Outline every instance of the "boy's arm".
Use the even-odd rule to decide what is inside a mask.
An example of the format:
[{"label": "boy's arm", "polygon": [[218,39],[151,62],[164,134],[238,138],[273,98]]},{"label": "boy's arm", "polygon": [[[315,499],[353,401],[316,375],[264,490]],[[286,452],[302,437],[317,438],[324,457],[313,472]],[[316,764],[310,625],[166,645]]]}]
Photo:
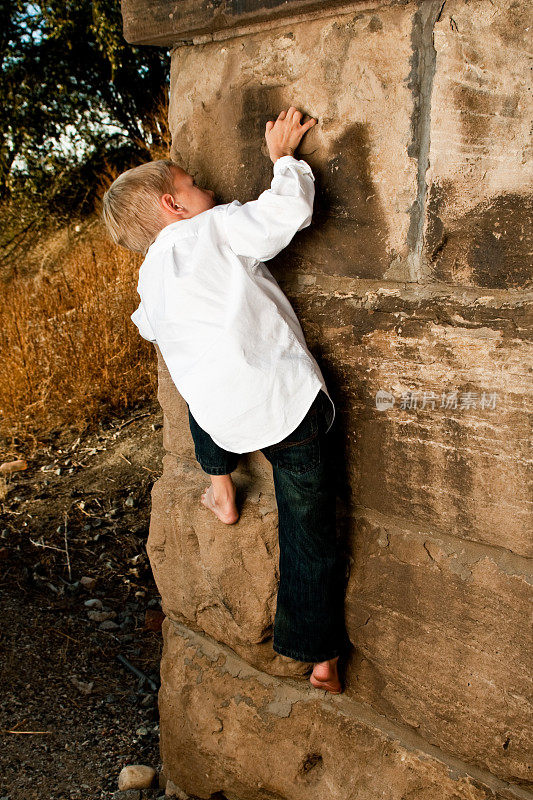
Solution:
[{"label": "boy's arm", "polygon": [[272,258],[288,245],[297,231],[309,226],[312,218],[315,189],[313,172],[307,163],[288,155],[276,159],[274,165],[274,173],[270,189],[264,191],[258,199],[244,204],[233,203],[228,206],[225,217],[226,232],[229,245],[236,254],[264,261]]},{"label": "boy's arm", "polygon": [[315,190],[313,173],[309,164],[294,157],[294,153],[308,129],[317,122],[312,118],[301,124],[302,114],[293,106],[286,111],[282,110],[275,122],[267,122],[265,135],[270,157],[274,164],[274,173],[270,188],[262,193],[258,199],[244,204],[234,202],[227,207],[225,218],[226,231],[229,245],[236,254],[264,261],[272,258],[289,244],[296,232],[308,226],[311,222]]}]

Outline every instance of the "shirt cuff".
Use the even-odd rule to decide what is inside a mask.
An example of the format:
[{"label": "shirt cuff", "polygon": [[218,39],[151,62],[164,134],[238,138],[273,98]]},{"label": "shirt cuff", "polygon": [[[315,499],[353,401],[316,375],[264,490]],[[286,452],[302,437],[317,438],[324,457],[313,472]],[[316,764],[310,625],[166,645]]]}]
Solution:
[{"label": "shirt cuff", "polygon": [[273,169],[275,177],[285,166],[293,165],[296,170],[302,174],[309,174],[314,181],[314,176],[310,165],[305,161],[297,159],[290,155],[286,155],[279,158],[274,162]]}]

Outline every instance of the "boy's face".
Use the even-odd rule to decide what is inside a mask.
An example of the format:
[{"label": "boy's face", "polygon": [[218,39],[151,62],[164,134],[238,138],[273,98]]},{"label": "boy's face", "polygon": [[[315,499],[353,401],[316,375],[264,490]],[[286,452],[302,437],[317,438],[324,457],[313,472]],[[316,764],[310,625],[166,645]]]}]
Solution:
[{"label": "boy's face", "polygon": [[204,189],[196,185],[192,176],[177,165],[172,167],[174,175],[174,185],[175,189],[174,196],[167,194],[162,197],[161,201],[167,224],[183,219],[191,218],[215,206],[215,195],[212,190]]}]

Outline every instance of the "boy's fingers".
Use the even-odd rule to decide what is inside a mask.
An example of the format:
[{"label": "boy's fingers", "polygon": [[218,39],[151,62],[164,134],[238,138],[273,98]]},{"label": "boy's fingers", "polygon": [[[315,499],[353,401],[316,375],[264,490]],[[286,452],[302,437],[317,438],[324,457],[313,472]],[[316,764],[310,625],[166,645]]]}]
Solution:
[{"label": "boy's fingers", "polygon": [[306,130],[307,130],[312,127],[316,124],[317,120],[313,118],[310,119],[301,126]]},{"label": "boy's fingers", "polygon": [[301,116],[301,112],[299,112],[297,108],[293,106],[290,106],[287,112],[287,119],[292,123],[299,120]]},{"label": "boy's fingers", "polygon": [[280,120],[282,120],[286,118],[287,112],[286,110],[282,110],[279,114],[277,119]]},{"label": "boy's fingers", "polygon": [[266,132],[268,132],[273,128],[274,124],[274,122],[269,120],[266,124]]}]

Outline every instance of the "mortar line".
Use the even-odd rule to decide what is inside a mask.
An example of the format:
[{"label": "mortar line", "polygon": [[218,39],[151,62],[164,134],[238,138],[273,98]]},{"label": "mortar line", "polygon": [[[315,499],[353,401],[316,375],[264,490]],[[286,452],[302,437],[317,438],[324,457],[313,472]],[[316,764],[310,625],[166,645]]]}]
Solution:
[{"label": "mortar line", "polygon": [[340,295],[349,296],[356,300],[363,299],[368,292],[384,298],[393,296],[401,300],[429,300],[447,298],[468,308],[481,299],[485,300],[479,307],[501,309],[502,304],[521,307],[533,302],[533,290],[529,288],[497,288],[463,284],[452,284],[435,280],[422,280],[418,282],[376,278],[361,278],[342,275],[334,275],[323,272],[312,272],[305,270],[295,269],[278,277],[278,282],[289,291],[302,289],[298,281],[304,281],[306,290],[310,293],[327,293],[329,297],[336,292]]},{"label": "mortar line", "polygon": [[424,230],[427,202],[427,186],[426,173],[429,167],[429,160],[431,125],[431,100],[434,76],[436,71],[436,52],[433,41],[434,26],[440,17],[446,0],[418,0],[419,6],[413,17],[413,24],[411,39],[413,51],[412,66],[409,83],[413,96],[412,129],[412,139],[408,149],[408,155],[417,159],[417,196],[410,209],[411,220],[407,236],[407,240],[410,250],[407,260],[410,281],[419,282],[428,276],[423,256],[424,240]]}]

